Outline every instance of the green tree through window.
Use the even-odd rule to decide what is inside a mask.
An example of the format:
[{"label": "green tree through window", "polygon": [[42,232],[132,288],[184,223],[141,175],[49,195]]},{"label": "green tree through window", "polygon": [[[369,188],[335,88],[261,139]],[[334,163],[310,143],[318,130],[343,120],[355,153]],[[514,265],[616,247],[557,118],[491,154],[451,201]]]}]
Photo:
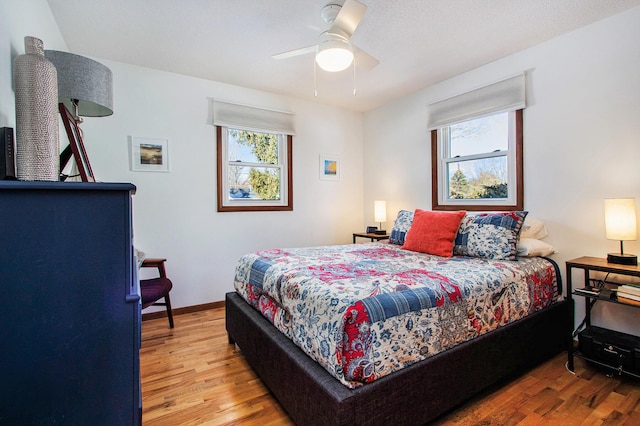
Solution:
[{"label": "green tree through window", "polygon": [[267,211],[293,211],[292,151],[293,147],[293,136],[282,133],[216,126],[217,198],[218,212]]},{"label": "green tree through window", "polygon": [[[252,132],[250,131],[230,129],[229,133],[235,138],[237,142],[250,148],[253,154],[261,163],[268,164],[277,164],[278,160],[278,137],[276,134]],[[249,175],[249,180],[251,187],[261,200],[276,200],[280,198],[280,176],[278,170],[270,169],[263,169],[251,168]]]},{"label": "green tree through window", "polygon": [[465,175],[461,170],[457,170],[452,177],[450,184],[450,198],[457,199],[461,199],[468,198],[469,184]]},{"label": "green tree through window", "polygon": [[434,210],[520,210],[523,205],[522,160],[522,110],[514,110],[470,119],[450,125],[446,124],[431,131],[432,155],[432,205]]}]

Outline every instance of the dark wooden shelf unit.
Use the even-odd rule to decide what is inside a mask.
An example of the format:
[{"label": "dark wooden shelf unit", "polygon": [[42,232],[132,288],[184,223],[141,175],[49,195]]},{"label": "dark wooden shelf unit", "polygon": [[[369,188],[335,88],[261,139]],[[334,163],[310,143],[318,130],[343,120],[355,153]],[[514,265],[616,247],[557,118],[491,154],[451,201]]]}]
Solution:
[{"label": "dark wooden shelf unit", "polygon": [[[616,274],[640,278],[640,266],[634,265],[622,265],[609,263],[603,258],[591,257],[586,256],[566,261],[566,268],[567,296],[569,302],[571,318],[572,322],[575,314],[575,302],[572,296],[579,296],[584,298],[585,302],[585,330],[592,328],[590,310],[596,302],[601,302],[619,304],[638,308],[638,306],[620,302],[614,297],[609,297],[609,292],[604,292],[606,295],[591,295],[579,292],[572,289],[572,273],[573,269],[582,269],[584,272],[584,288],[590,286],[591,282],[591,277],[590,272],[594,271],[612,274]],[[580,347],[574,347],[573,342],[574,332],[569,336],[568,353],[568,360],[567,367],[570,371],[574,372],[574,357],[576,356],[590,362],[615,371],[621,374],[626,374],[640,379],[640,368],[634,371],[629,370],[623,366],[585,355],[580,349]],[[623,335],[622,333],[597,327],[593,327],[594,332],[596,328],[599,333],[609,333],[612,335]],[[637,337],[630,335],[624,335],[631,339]]]}]

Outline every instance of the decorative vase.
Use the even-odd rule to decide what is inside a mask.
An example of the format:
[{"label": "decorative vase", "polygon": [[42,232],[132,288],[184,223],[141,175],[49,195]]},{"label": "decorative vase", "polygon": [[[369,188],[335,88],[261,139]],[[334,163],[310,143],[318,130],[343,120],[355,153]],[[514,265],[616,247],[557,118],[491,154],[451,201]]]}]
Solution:
[{"label": "decorative vase", "polygon": [[14,62],[16,117],[16,160],[17,176],[18,180],[41,181],[59,181],[59,145],[57,71],[55,67],[44,55],[43,42],[38,38],[27,36],[25,40],[25,54],[18,56]]}]

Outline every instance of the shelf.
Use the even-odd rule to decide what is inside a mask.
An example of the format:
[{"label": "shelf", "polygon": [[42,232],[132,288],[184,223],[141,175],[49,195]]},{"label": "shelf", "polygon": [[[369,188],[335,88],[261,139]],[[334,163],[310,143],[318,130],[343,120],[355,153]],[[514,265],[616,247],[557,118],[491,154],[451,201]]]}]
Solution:
[{"label": "shelf", "polygon": [[618,374],[628,374],[640,379],[640,338],[636,336],[596,326],[588,326],[579,333],[579,342],[578,346],[572,346],[570,352],[570,356],[577,356],[585,360],[618,372]]},{"label": "shelf", "polygon": [[356,239],[357,237],[362,238],[369,238],[372,242],[374,241],[378,241],[388,239],[390,238],[390,234],[386,234],[366,233],[367,232],[361,233],[356,233],[353,233],[353,241],[354,245],[356,243]]},{"label": "shelf", "polygon": [[576,258],[566,262],[567,267],[596,271],[625,275],[630,276],[640,277],[640,265],[621,265],[607,262],[604,258],[589,257],[585,256],[585,257]]},{"label": "shelf", "polygon": [[572,292],[572,295],[584,297],[591,300],[607,302],[636,308],[640,308],[640,306],[624,302],[618,301],[615,292],[611,290],[607,290],[607,292],[610,292],[612,296],[610,297],[604,297],[601,295],[596,295],[586,294],[579,291],[579,289],[577,289]]},{"label": "shelf", "polygon": [[611,370],[616,372],[620,375],[624,374],[640,379],[640,375],[638,373],[634,372],[621,368],[614,367],[599,360],[596,360],[592,358],[588,357],[581,353],[580,349],[575,349],[573,355],[586,361]]},{"label": "shelf", "polygon": [[[640,266],[621,265],[609,263],[603,258],[590,257],[586,256],[566,261],[566,272],[567,295],[573,322],[575,310],[573,296],[579,296],[585,299],[585,317],[583,321],[587,328],[579,333],[579,340],[580,344],[578,348],[573,348],[573,337],[575,337],[575,331],[569,336],[567,369],[572,372],[574,368],[573,358],[575,356],[614,371],[635,377],[640,379],[640,337],[597,327],[591,325],[591,309],[597,301],[636,307],[640,306],[618,301],[616,292],[604,287],[597,287],[600,293],[594,294],[587,294],[584,289],[593,289],[590,277],[590,272],[601,272],[640,278]],[[584,271],[584,284],[582,288],[572,289],[572,269],[580,269]],[[611,364],[625,364],[624,369],[621,365],[616,366]],[[633,357],[632,361],[627,357]]]}]

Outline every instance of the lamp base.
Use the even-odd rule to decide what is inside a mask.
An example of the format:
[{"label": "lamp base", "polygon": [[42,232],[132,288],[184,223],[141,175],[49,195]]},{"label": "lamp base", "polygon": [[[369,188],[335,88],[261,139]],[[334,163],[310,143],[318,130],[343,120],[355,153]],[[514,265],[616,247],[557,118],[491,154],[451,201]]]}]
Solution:
[{"label": "lamp base", "polygon": [[373,231],[374,234],[381,235],[386,235],[386,230],[377,230]]},{"label": "lamp base", "polygon": [[638,260],[636,255],[631,254],[613,253],[609,253],[607,256],[607,262],[612,263],[626,265],[638,265]]}]

